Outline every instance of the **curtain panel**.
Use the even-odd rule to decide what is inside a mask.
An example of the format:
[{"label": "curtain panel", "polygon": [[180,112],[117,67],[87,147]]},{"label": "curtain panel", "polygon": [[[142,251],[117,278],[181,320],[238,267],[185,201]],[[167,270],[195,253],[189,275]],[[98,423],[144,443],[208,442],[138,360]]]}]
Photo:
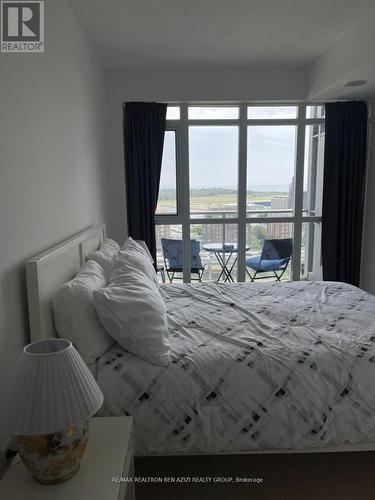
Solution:
[{"label": "curtain panel", "polygon": [[362,237],[367,141],[368,112],[366,102],[339,102],[326,104],[325,133],[324,174],[322,220],[322,254],[323,280],[340,281],[359,286],[360,276]]},{"label": "curtain panel", "polygon": [[123,127],[125,168],[127,203],[128,232],[132,238],[145,241],[156,264],[155,218],[155,214],[158,197],[166,120],[167,105],[156,103],[131,102],[123,104]]}]

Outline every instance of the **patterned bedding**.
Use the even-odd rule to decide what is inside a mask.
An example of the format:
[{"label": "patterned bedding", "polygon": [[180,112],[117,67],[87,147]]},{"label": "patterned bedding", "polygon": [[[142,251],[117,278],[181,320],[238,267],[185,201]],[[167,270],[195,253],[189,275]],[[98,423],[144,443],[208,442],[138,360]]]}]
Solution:
[{"label": "patterned bedding", "polygon": [[162,293],[168,307],[169,331],[173,362],[166,368],[152,365],[124,351],[116,344],[98,360],[97,379],[106,397],[101,415],[133,415],[135,419],[136,439],[136,455],[154,454],[236,452],[270,448],[285,449],[375,441],[375,297],[349,285],[331,282],[293,282],[280,284],[220,284],[212,283],[163,285]]}]

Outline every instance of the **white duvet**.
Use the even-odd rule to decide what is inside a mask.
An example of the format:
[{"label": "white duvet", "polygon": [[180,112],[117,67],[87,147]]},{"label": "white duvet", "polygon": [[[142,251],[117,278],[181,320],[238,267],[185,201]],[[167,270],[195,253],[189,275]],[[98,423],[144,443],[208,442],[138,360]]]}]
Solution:
[{"label": "white duvet", "polygon": [[218,284],[214,283],[165,285],[161,289],[168,308],[169,335],[172,363],[166,368],[150,364],[114,345],[98,362],[97,378],[105,397],[101,415],[134,415],[137,455],[205,452],[209,453],[277,448],[282,449],[320,446],[334,444],[375,441],[375,297],[349,285],[329,282],[293,282],[278,284]]}]

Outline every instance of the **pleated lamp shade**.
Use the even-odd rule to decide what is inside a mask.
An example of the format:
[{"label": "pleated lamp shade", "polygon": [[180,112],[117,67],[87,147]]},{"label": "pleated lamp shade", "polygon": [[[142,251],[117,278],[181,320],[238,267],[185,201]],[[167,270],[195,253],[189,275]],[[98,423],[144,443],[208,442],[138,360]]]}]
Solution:
[{"label": "pleated lamp shade", "polygon": [[37,435],[48,434],[64,430],[73,425],[81,423],[97,412],[103,401],[103,395],[94,378],[82,359],[69,340],[58,338],[52,338],[44,340],[37,341],[26,346],[16,362],[7,387],[4,400],[3,427],[9,434],[18,435]]}]

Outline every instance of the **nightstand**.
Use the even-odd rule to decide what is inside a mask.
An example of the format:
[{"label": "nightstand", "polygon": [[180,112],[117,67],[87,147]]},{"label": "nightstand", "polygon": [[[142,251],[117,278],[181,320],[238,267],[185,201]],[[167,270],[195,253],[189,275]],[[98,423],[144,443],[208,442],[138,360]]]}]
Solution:
[{"label": "nightstand", "polygon": [[113,480],[113,478],[130,477],[134,476],[133,443],[133,417],[95,417],[90,420],[88,445],[81,462],[80,468],[74,476],[65,482],[54,485],[43,485],[36,482],[23,464],[19,462],[18,454],[9,469],[0,482],[0,498],[6,500],[129,500],[135,500],[134,483]]}]

